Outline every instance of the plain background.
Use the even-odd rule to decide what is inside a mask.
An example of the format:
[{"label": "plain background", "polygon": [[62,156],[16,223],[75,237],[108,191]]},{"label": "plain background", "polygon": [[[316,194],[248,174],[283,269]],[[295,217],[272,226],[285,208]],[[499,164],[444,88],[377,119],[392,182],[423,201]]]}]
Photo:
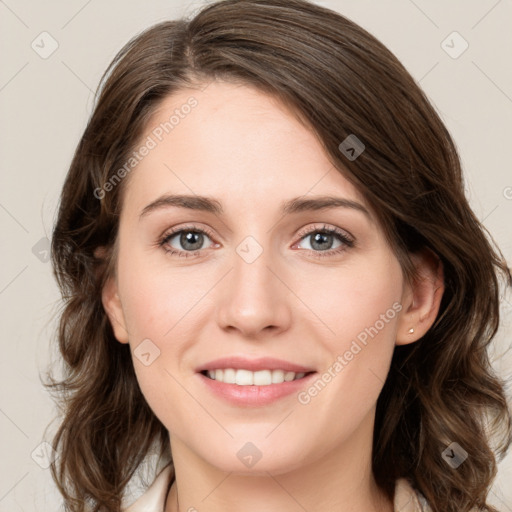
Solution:
[{"label": "plain background", "polygon": [[[132,36],[154,23],[191,14],[205,3],[185,0],[117,1],[84,0],[33,2],[21,0],[0,0],[0,29],[2,64],[0,71],[0,127],[1,131],[0,220],[2,243],[0,274],[0,304],[2,337],[0,415],[1,451],[0,512],[58,511],[61,503],[49,471],[35,462],[40,454],[45,430],[57,412],[39,377],[56,356],[54,334],[60,297],[50,269],[47,252],[61,187],[71,158],[92,108],[95,90],[101,75],[115,54]],[[510,153],[512,130],[512,2],[508,0],[454,1],[399,0],[376,2],[365,0],[330,0],[316,2],[344,14],[371,32],[394,52],[428,95],[458,145],[467,180],[466,191],[475,212],[498,243],[510,265],[512,253],[512,239],[509,221],[512,217],[512,176]],[[496,370],[504,377],[512,377],[511,336],[511,294],[503,298],[503,323],[493,350]],[[502,511],[512,511],[512,454],[501,463],[490,501]],[[53,44],[59,46],[48,56]]]}]

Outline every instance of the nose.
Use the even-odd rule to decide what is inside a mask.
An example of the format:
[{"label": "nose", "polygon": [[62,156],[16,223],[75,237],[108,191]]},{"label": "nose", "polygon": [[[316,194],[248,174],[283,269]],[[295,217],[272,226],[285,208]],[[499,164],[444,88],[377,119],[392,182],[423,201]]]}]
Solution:
[{"label": "nose", "polygon": [[225,330],[237,331],[243,337],[254,339],[262,339],[272,333],[274,335],[289,328],[291,317],[289,298],[294,296],[287,286],[284,266],[280,266],[267,249],[263,251],[254,261],[247,259],[243,253],[235,253],[233,259],[233,267],[221,286],[220,294],[217,311],[217,320],[220,327]]}]

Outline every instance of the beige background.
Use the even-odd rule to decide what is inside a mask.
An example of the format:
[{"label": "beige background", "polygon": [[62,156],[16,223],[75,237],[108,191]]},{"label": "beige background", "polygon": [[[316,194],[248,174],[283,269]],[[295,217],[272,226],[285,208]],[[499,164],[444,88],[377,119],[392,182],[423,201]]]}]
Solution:
[{"label": "beige background", "polygon": [[[45,461],[41,445],[45,428],[57,412],[38,378],[56,352],[50,348],[60,299],[47,259],[47,248],[63,179],[92,107],[94,91],[105,68],[122,45],[141,30],[158,21],[191,13],[203,3],[185,0],[121,1],[84,0],[33,2],[21,0],[0,0],[0,34],[3,60],[0,72],[0,127],[1,131],[0,224],[2,243],[0,274],[0,302],[2,338],[0,414],[1,465],[0,482],[0,512],[58,511],[61,502],[49,472],[34,461]],[[387,45],[400,59],[430,97],[453,136],[460,151],[467,178],[467,190],[475,212],[498,242],[510,264],[512,257],[512,239],[509,221],[512,215],[512,174],[510,154],[512,130],[512,0],[455,1],[397,0],[378,2],[363,0],[328,0],[316,2],[334,9],[356,21]],[[504,321],[494,349],[496,370],[506,377],[512,377],[511,331],[512,299],[509,294],[503,301]],[[512,454],[502,462],[490,501],[503,511],[512,511]],[[454,59],[441,45],[445,38],[453,57],[468,43],[468,49]],[[53,54],[44,59],[39,54],[52,49],[52,44],[59,44]]]}]

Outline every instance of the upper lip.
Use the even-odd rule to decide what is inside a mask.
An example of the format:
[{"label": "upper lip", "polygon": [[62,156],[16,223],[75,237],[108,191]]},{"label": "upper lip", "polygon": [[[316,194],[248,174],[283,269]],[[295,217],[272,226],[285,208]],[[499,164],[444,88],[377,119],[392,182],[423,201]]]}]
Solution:
[{"label": "upper lip", "polygon": [[306,373],[316,371],[312,368],[300,365],[287,361],[274,358],[266,357],[254,359],[249,359],[244,357],[234,356],[217,359],[206,363],[196,369],[197,372],[211,370],[231,368],[234,369],[244,369],[252,371],[267,370],[276,370],[280,369],[286,371],[298,373]]}]

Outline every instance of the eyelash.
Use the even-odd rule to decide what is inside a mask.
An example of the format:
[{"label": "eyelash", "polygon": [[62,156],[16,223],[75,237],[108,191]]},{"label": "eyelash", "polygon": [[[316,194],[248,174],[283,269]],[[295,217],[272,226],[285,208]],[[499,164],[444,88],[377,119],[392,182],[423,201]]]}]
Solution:
[{"label": "eyelash", "polygon": [[[338,247],[340,248],[321,251],[308,250],[314,253],[314,257],[322,258],[336,255],[346,250],[346,248],[352,248],[356,245],[354,239],[350,237],[342,230],[325,225],[321,228],[315,228],[298,234],[301,240],[313,234],[319,233],[336,235],[345,247]],[[191,251],[182,251],[174,249],[169,249],[166,245],[169,241],[177,235],[183,232],[192,232],[207,235],[210,239],[214,238],[212,233],[207,228],[199,228],[195,226],[186,226],[164,234],[158,241],[158,246],[163,248],[169,255],[177,255],[180,257],[193,257],[198,255],[203,250]]]}]

